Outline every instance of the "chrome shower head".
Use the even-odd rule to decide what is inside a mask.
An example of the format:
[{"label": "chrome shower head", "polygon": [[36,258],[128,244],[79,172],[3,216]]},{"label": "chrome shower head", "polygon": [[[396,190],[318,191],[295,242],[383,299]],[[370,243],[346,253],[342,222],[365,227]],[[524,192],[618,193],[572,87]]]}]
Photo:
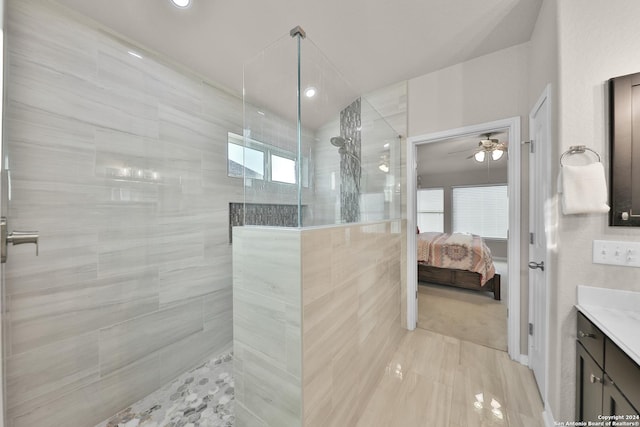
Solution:
[{"label": "chrome shower head", "polygon": [[346,139],[340,136],[336,136],[331,138],[330,139],[330,143],[334,146],[340,148],[344,147],[346,143]]}]

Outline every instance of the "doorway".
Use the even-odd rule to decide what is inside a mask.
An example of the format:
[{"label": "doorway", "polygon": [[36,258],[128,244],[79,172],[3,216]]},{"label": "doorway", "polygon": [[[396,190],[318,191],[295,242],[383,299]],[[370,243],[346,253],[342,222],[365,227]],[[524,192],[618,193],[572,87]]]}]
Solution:
[{"label": "doorway", "polygon": [[[507,241],[509,225],[508,185],[508,131],[498,131],[451,138],[418,145],[417,150],[417,173],[418,283],[418,308],[417,327],[503,351],[507,351],[508,251]],[[452,272],[449,268],[461,269]]]},{"label": "doorway", "polygon": [[521,361],[520,346],[520,205],[520,117],[512,118],[413,137],[407,140],[407,180],[407,210],[408,214],[407,229],[407,324],[409,331],[417,327],[418,314],[417,255],[416,251],[417,237],[415,232],[417,225],[417,150],[419,146],[445,141],[454,138],[460,138],[482,134],[502,132],[508,134],[508,182],[507,189],[509,213],[509,228],[507,242],[507,257],[509,261],[507,268],[510,283],[506,302],[509,315],[507,323],[507,351],[512,359]]}]

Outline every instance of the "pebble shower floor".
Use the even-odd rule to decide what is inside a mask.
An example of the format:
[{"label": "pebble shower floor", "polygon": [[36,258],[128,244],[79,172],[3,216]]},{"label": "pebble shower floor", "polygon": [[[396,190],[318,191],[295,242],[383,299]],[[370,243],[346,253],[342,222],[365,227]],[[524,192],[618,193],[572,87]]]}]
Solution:
[{"label": "pebble shower floor", "polygon": [[207,362],[182,375],[170,383],[100,424],[95,427],[232,427],[235,421],[234,410],[234,382],[232,374],[232,354],[225,354]]}]

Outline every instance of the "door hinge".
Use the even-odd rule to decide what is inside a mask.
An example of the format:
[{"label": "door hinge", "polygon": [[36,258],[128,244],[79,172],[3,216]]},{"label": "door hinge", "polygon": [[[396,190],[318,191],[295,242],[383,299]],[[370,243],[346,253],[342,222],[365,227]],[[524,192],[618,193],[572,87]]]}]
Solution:
[{"label": "door hinge", "polygon": [[530,143],[530,153],[535,153],[535,145],[533,140],[531,140]]},{"label": "door hinge", "polygon": [[529,335],[533,335],[533,325],[534,324],[530,323],[528,325],[528,331]]},{"label": "door hinge", "polygon": [[529,243],[533,245],[534,243],[534,234],[535,233],[531,232],[529,234]]}]

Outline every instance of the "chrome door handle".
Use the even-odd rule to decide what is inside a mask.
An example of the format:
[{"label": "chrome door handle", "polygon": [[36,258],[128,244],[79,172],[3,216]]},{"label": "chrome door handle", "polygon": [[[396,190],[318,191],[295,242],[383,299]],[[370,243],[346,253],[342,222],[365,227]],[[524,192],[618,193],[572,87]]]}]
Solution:
[{"label": "chrome door handle", "polygon": [[38,255],[38,242],[39,236],[37,231],[14,231],[6,237],[7,243],[12,243],[14,246],[27,243],[32,243],[36,245],[36,255]]},{"label": "chrome door handle", "polygon": [[5,263],[7,258],[7,247],[10,242],[13,246],[22,244],[31,243],[36,244],[36,256],[39,256],[39,235],[37,231],[15,231],[8,234],[7,231],[7,221],[5,217],[1,217],[0,220],[0,262]]},{"label": "chrome door handle", "polygon": [[533,261],[532,261],[528,263],[528,267],[531,269],[539,269],[542,271],[544,271],[544,262],[537,263]]}]

